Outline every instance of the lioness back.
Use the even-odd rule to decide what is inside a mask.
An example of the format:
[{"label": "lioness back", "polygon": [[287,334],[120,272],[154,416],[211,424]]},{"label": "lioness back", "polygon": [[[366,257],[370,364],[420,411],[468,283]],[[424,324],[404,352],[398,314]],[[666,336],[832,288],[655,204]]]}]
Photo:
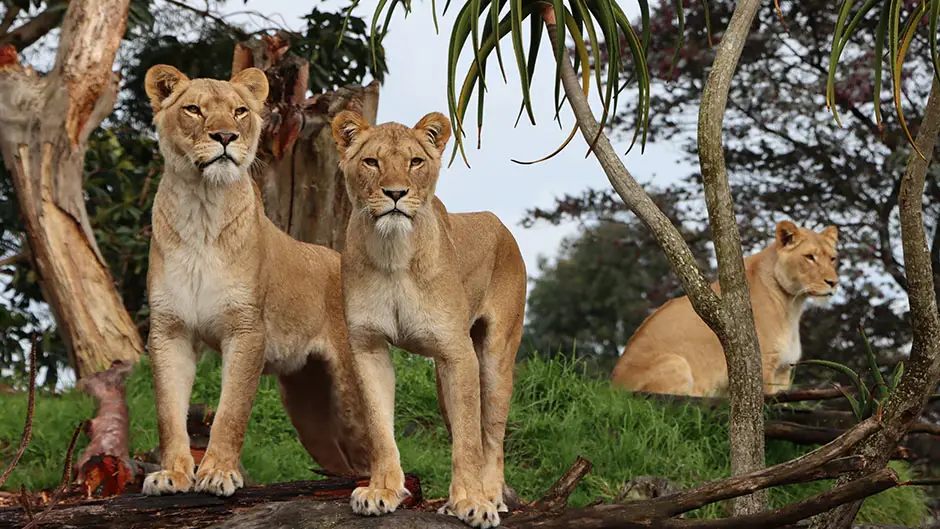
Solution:
[{"label": "lioness back", "polygon": [[[775,242],[763,251],[746,258],[744,262],[761,353],[764,389],[767,394],[789,388],[792,367],[801,357],[799,322],[806,299],[833,296],[837,285],[836,258],[837,231],[834,226],[817,233],[785,221],[778,224]],[[703,396],[724,393],[728,385],[727,367],[722,346],[717,337],[694,310],[688,297],[684,296],[666,303],[645,320],[630,339],[612,374],[612,383],[630,390],[684,395]],[[711,285],[718,292],[718,283]]]}]

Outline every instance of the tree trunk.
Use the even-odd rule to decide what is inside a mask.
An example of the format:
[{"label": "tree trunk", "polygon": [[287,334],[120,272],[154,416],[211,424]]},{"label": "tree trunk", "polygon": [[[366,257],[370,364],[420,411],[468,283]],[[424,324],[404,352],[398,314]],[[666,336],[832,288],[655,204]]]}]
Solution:
[{"label": "tree trunk", "polygon": [[[916,153],[912,153],[901,186],[899,197],[900,219],[905,271],[907,277],[913,335],[912,349],[900,382],[887,402],[883,414],[884,428],[860,444],[855,452],[870,461],[867,472],[884,467],[898,442],[920,417],[928,400],[940,381],[940,319],[934,285],[934,279],[923,219],[923,198],[927,169],[931,159],[924,160]],[[917,140],[920,151],[932,156],[940,127],[940,82],[934,79]],[[815,522],[815,527],[832,528],[850,527],[862,503],[858,500],[820,516]],[[840,479],[840,484],[864,478],[866,472],[855,472]]]},{"label": "tree trunk", "polygon": [[63,24],[55,66],[48,75],[41,77],[31,69],[15,63],[0,68],[0,151],[11,174],[26,232],[33,267],[38,273],[44,298],[52,309],[59,331],[68,347],[71,362],[78,379],[108,368],[115,359],[134,363],[143,351],[142,340],[125,308],[95,241],[85,207],[83,194],[85,149],[88,136],[112,111],[119,83],[111,69],[119,43],[124,33],[129,0],[76,0],[69,3]]},{"label": "tree trunk", "polygon": [[265,212],[276,225],[294,238],[306,242],[318,244],[342,251],[351,206],[346,194],[344,177],[338,166],[340,156],[331,135],[330,125],[333,117],[344,109],[359,111],[371,124],[375,124],[378,104],[378,83],[373,81],[370,85],[345,87],[340,90],[306,97],[309,63],[287,52],[290,43],[286,36],[279,34],[272,37],[267,36],[238,44],[233,59],[232,75],[248,67],[259,67],[266,73],[271,87],[266,105],[263,134],[259,144],[259,156],[263,162],[253,176],[262,189]]},{"label": "tree trunk", "polygon": [[[732,17],[717,49],[716,56],[703,91],[699,117],[698,138],[699,156],[709,220],[714,239],[721,295],[721,311],[718,328],[713,327],[722,345],[727,364],[730,399],[729,434],[732,476],[763,468],[765,462],[763,414],[763,390],[761,357],[745,271],[739,233],[723,153],[722,128],[731,82],[751,25],[760,5],[760,0],[742,0],[736,4]],[[766,494],[760,493],[732,500],[732,510],[735,515],[753,514],[763,510],[766,504]]]},{"label": "tree trunk", "polygon": [[[618,195],[631,210],[649,229],[663,250],[698,315],[718,336],[725,349],[732,386],[730,428],[732,471],[736,475],[762,467],[764,451],[762,404],[762,379],[759,352],[743,266],[739,237],[723,162],[712,157],[703,166],[710,216],[719,254],[719,274],[723,293],[721,298],[714,292],[696,264],[694,257],[678,230],[654,203],[625,167],[596,120],[571,64],[567,50],[563,48],[560,69],[564,90],[585,140],[593,146],[593,152]],[[728,86],[752,19],[759,4],[756,0],[739,2],[731,27],[725,33],[726,51],[718,51],[725,58],[715,66],[728,76],[719,83],[712,83],[710,98],[723,115]],[[762,494],[737,502],[736,514],[753,513],[762,507]],[[542,11],[554,49],[558,46],[553,9],[547,8]],[[720,154],[721,115],[716,122],[711,111],[702,128],[711,132],[717,124],[718,149]]]}]

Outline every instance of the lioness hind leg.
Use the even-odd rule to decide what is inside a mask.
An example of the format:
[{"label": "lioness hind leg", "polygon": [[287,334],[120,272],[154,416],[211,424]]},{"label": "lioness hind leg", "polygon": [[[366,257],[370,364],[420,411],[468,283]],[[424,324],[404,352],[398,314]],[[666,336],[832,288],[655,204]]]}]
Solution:
[{"label": "lioness hind leg", "polygon": [[633,375],[634,380],[639,382],[633,386],[636,390],[662,394],[685,395],[694,395],[694,377],[690,366],[687,360],[679,355],[667,354],[662,357],[657,365],[648,369],[644,373]]},{"label": "lioness hind leg", "polygon": [[197,357],[194,338],[176,318],[155,312],[151,319],[150,343],[149,347],[154,385],[161,455],[161,470],[147,475],[141,491],[148,496],[190,491],[195,480],[194,467],[186,425],[186,419],[196,368]]},{"label": "lioness hind leg", "polygon": [[473,337],[480,361],[482,444],[484,461],[484,491],[487,496],[496,506],[499,512],[508,512],[503,493],[505,485],[504,470],[504,439],[513,386],[513,371],[517,349],[521,340],[522,325],[514,325],[507,338],[499,337],[506,334],[504,330],[494,325],[487,329],[479,347],[476,343],[478,336]]}]

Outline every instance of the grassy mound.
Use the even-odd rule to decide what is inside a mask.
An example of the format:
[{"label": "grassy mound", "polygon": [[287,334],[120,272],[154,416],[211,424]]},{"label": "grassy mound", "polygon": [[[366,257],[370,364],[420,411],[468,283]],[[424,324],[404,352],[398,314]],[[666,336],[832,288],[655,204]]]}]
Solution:
[{"label": "grassy mound", "polygon": [[[538,497],[580,454],[592,460],[594,468],[571,498],[572,506],[582,506],[597,498],[612,499],[626,480],[639,475],[659,475],[686,487],[729,475],[726,415],[690,406],[665,405],[612,389],[608,382],[586,378],[580,365],[563,359],[545,360],[535,358],[518,366],[506,441],[506,481],[528,500]],[[404,470],[421,475],[427,498],[446,496],[450,476],[450,441],[439,412],[432,364],[424,358],[396,352],[395,359],[398,386],[396,402],[396,427]],[[265,376],[256,399],[241,459],[251,483],[264,483],[317,478],[310,470],[316,466],[299,443],[280,402],[275,380]],[[37,395],[33,442],[4,488],[17,491],[21,484],[33,490],[57,485],[66,447],[74,425],[94,414],[94,401],[74,391],[59,395]],[[145,359],[128,380],[127,400],[130,408],[132,451],[139,454],[158,445],[150,366]],[[865,502],[858,521],[917,525],[926,513],[924,492],[912,486],[882,492]],[[0,395],[0,462],[8,461],[18,446],[26,404],[25,395]],[[216,404],[221,382],[219,357],[209,354],[200,363],[192,401]],[[770,494],[773,507],[810,496],[829,487],[829,482],[775,488]],[[786,442],[770,442],[767,447],[768,464],[776,464],[804,453],[806,449]],[[708,506],[692,515],[711,518],[721,516],[720,505]],[[907,467],[899,464],[902,479],[907,479]]]}]

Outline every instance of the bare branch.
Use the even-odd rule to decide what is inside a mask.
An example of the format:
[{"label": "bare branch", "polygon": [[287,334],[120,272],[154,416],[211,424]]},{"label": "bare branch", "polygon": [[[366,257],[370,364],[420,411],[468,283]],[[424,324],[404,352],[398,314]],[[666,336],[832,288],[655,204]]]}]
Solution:
[{"label": "bare branch", "polygon": [[[713,327],[723,347],[727,363],[730,399],[729,437],[731,449],[731,468],[733,476],[764,467],[763,394],[761,357],[750,299],[750,289],[746,278],[740,236],[725,163],[722,138],[724,118],[732,80],[752,23],[760,6],[760,0],[743,0],[738,2],[716,52],[715,59],[703,90],[699,115],[698,150],[706,204],[717,259],[723,319],[719,328]],[[733,501],[733,512],[737,515],[754,513],[763,509],[766,499],[762,494]]]},{"label": "bare branch", "polygon": [[711,326],[716,325],[719,318],[719,298],[696,264],[695,258],[679,231],[654,203],[625,167],[605,134],[599,134],[600,127],[580,86],[567,49],[563,43],[558,43],[553,9],[547,8],[542,12],[553,49],[562,46],[561,78],[565,93],[586,143],[593,144],[593,152],[616,192],[633,213],[646,225],[664,252],[697,313]]},{"label": "bare branch", "polygon": [[51,6],[41,13],[24,24],[5,34],[0,37],[0,47],[7,45],[13,45],[19,53],[34,43],[59,25],[65,12],[60,6]]},{"label": "bare branch", "polygon": [[38,334],[34,334],[30,353],[29,364],[30,374],[28,391],[27,412],[24,428],[21,439],[20,445],[7,468],[0,477],[0,488],[4,484],[18,463],[25,451],[31,439],[35,398],[35,391],[37,372],[37,358]]},{"label": "bare branch", "polygon": [[75,446],[79,436],[85,426],[86,421],[82,421],[75,429],[69,443],[66,454],[66,459],[64,464],[63,473],[60,483],[49,502],[46,508],[28,524],[23,529],[31,529],[38,526],[41,521],[51,512],[62,496],[67,489],[72,477],[72,460]]},{"label": "bare branch", "polygon": [[9,30],[19,14],[21,10],[19,7],[7,5],[7,10],[4,15],[2,21],[0,21],[0,38],[2,38]]}]

